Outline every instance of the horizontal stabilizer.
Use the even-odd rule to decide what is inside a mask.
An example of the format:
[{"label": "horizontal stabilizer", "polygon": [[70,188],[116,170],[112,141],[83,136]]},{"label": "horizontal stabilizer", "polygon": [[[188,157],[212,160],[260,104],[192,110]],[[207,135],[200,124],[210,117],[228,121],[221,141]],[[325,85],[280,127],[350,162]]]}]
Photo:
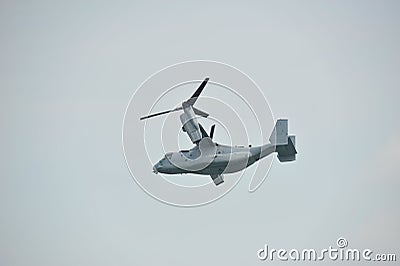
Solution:
[{"label": "horizontal stabilizer", "polygon": [[289,136],[288,139],[288,144],[286,145],[280,145],[276,146],[276,152],[278,152],[278,158],[280,161],[281,162],[285,162],[292,161],[296,160],[296,156],[297,152],[295,148],[295,136]]}]

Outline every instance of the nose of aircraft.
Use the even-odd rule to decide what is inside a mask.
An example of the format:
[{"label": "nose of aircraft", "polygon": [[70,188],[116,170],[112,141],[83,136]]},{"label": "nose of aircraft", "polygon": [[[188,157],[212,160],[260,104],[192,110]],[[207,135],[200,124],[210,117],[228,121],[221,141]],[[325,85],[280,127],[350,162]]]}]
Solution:
[{"label": "nose of aircraft", "polygon": [[163,172],[164,168],[164,165],[161,159],[160,161],[156,163],[153,167],[153,172],[156,174],[160,173],[158,172]]},{"label": "nose of aircraft", "polygon": [[153,166],[153,173],[158,174],[157,164]]},{"label": "nose of aircraft", "polygon": [[169,164],[166,160],[162,159],[153,166],[153,171],[155,174],[162,173],[167,173],[165,172],[169,170]]}]

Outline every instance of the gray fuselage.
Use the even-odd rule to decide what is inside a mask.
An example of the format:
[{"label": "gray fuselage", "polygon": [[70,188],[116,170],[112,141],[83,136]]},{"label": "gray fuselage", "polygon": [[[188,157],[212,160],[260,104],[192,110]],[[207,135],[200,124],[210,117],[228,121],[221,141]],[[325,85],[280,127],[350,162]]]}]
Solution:
[{"label": "gray fuselage", "polygon": [[[158,163],[154,165],[153,170],[155,173],[176,174],[193,173],[207,175],[219,175],[225,173],[232,173],[242,170],[275,151],[275,146],[271,144],[267,144],[256,147],[232,146],[223,145],[212,142],[214,146],[214,150],[208,154],[202,150],[201,146],[197,145],[189,150],[182,150],[177,152],[167,153]],[[205,161],[203,157],[208,157]]]}]

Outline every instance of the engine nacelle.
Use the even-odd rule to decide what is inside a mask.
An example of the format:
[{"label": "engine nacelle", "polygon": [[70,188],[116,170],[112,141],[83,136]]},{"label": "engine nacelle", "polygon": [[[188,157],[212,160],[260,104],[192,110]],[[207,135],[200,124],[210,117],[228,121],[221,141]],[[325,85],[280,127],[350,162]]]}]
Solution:
[{"label": "engine nacelle", "polygon": [[199,125],[195,116],[195,114],[192,108],[192,106],[186,106],[185,108],[184,106],[184,111],[185,112],[180,115],[180,119],[182,123],[183,127],[183,131],[187,133],[193,143],[196,143],[200,141],[202,137]]}]

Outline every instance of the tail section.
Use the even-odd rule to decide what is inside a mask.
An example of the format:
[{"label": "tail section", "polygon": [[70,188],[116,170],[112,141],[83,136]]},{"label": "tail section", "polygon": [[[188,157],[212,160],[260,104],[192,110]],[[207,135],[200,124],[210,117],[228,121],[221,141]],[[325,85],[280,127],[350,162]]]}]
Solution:
[{"label": "tail section", "polygon": [[288,136],[288,119],[279,119],[277,121],[269,140],[270,140],[271,144],[275,145],[275,150],[278,154],[278,159],[282,162],[292,161],[296,160],[296,156],[297,152],[295,148],[295,135]]}]

